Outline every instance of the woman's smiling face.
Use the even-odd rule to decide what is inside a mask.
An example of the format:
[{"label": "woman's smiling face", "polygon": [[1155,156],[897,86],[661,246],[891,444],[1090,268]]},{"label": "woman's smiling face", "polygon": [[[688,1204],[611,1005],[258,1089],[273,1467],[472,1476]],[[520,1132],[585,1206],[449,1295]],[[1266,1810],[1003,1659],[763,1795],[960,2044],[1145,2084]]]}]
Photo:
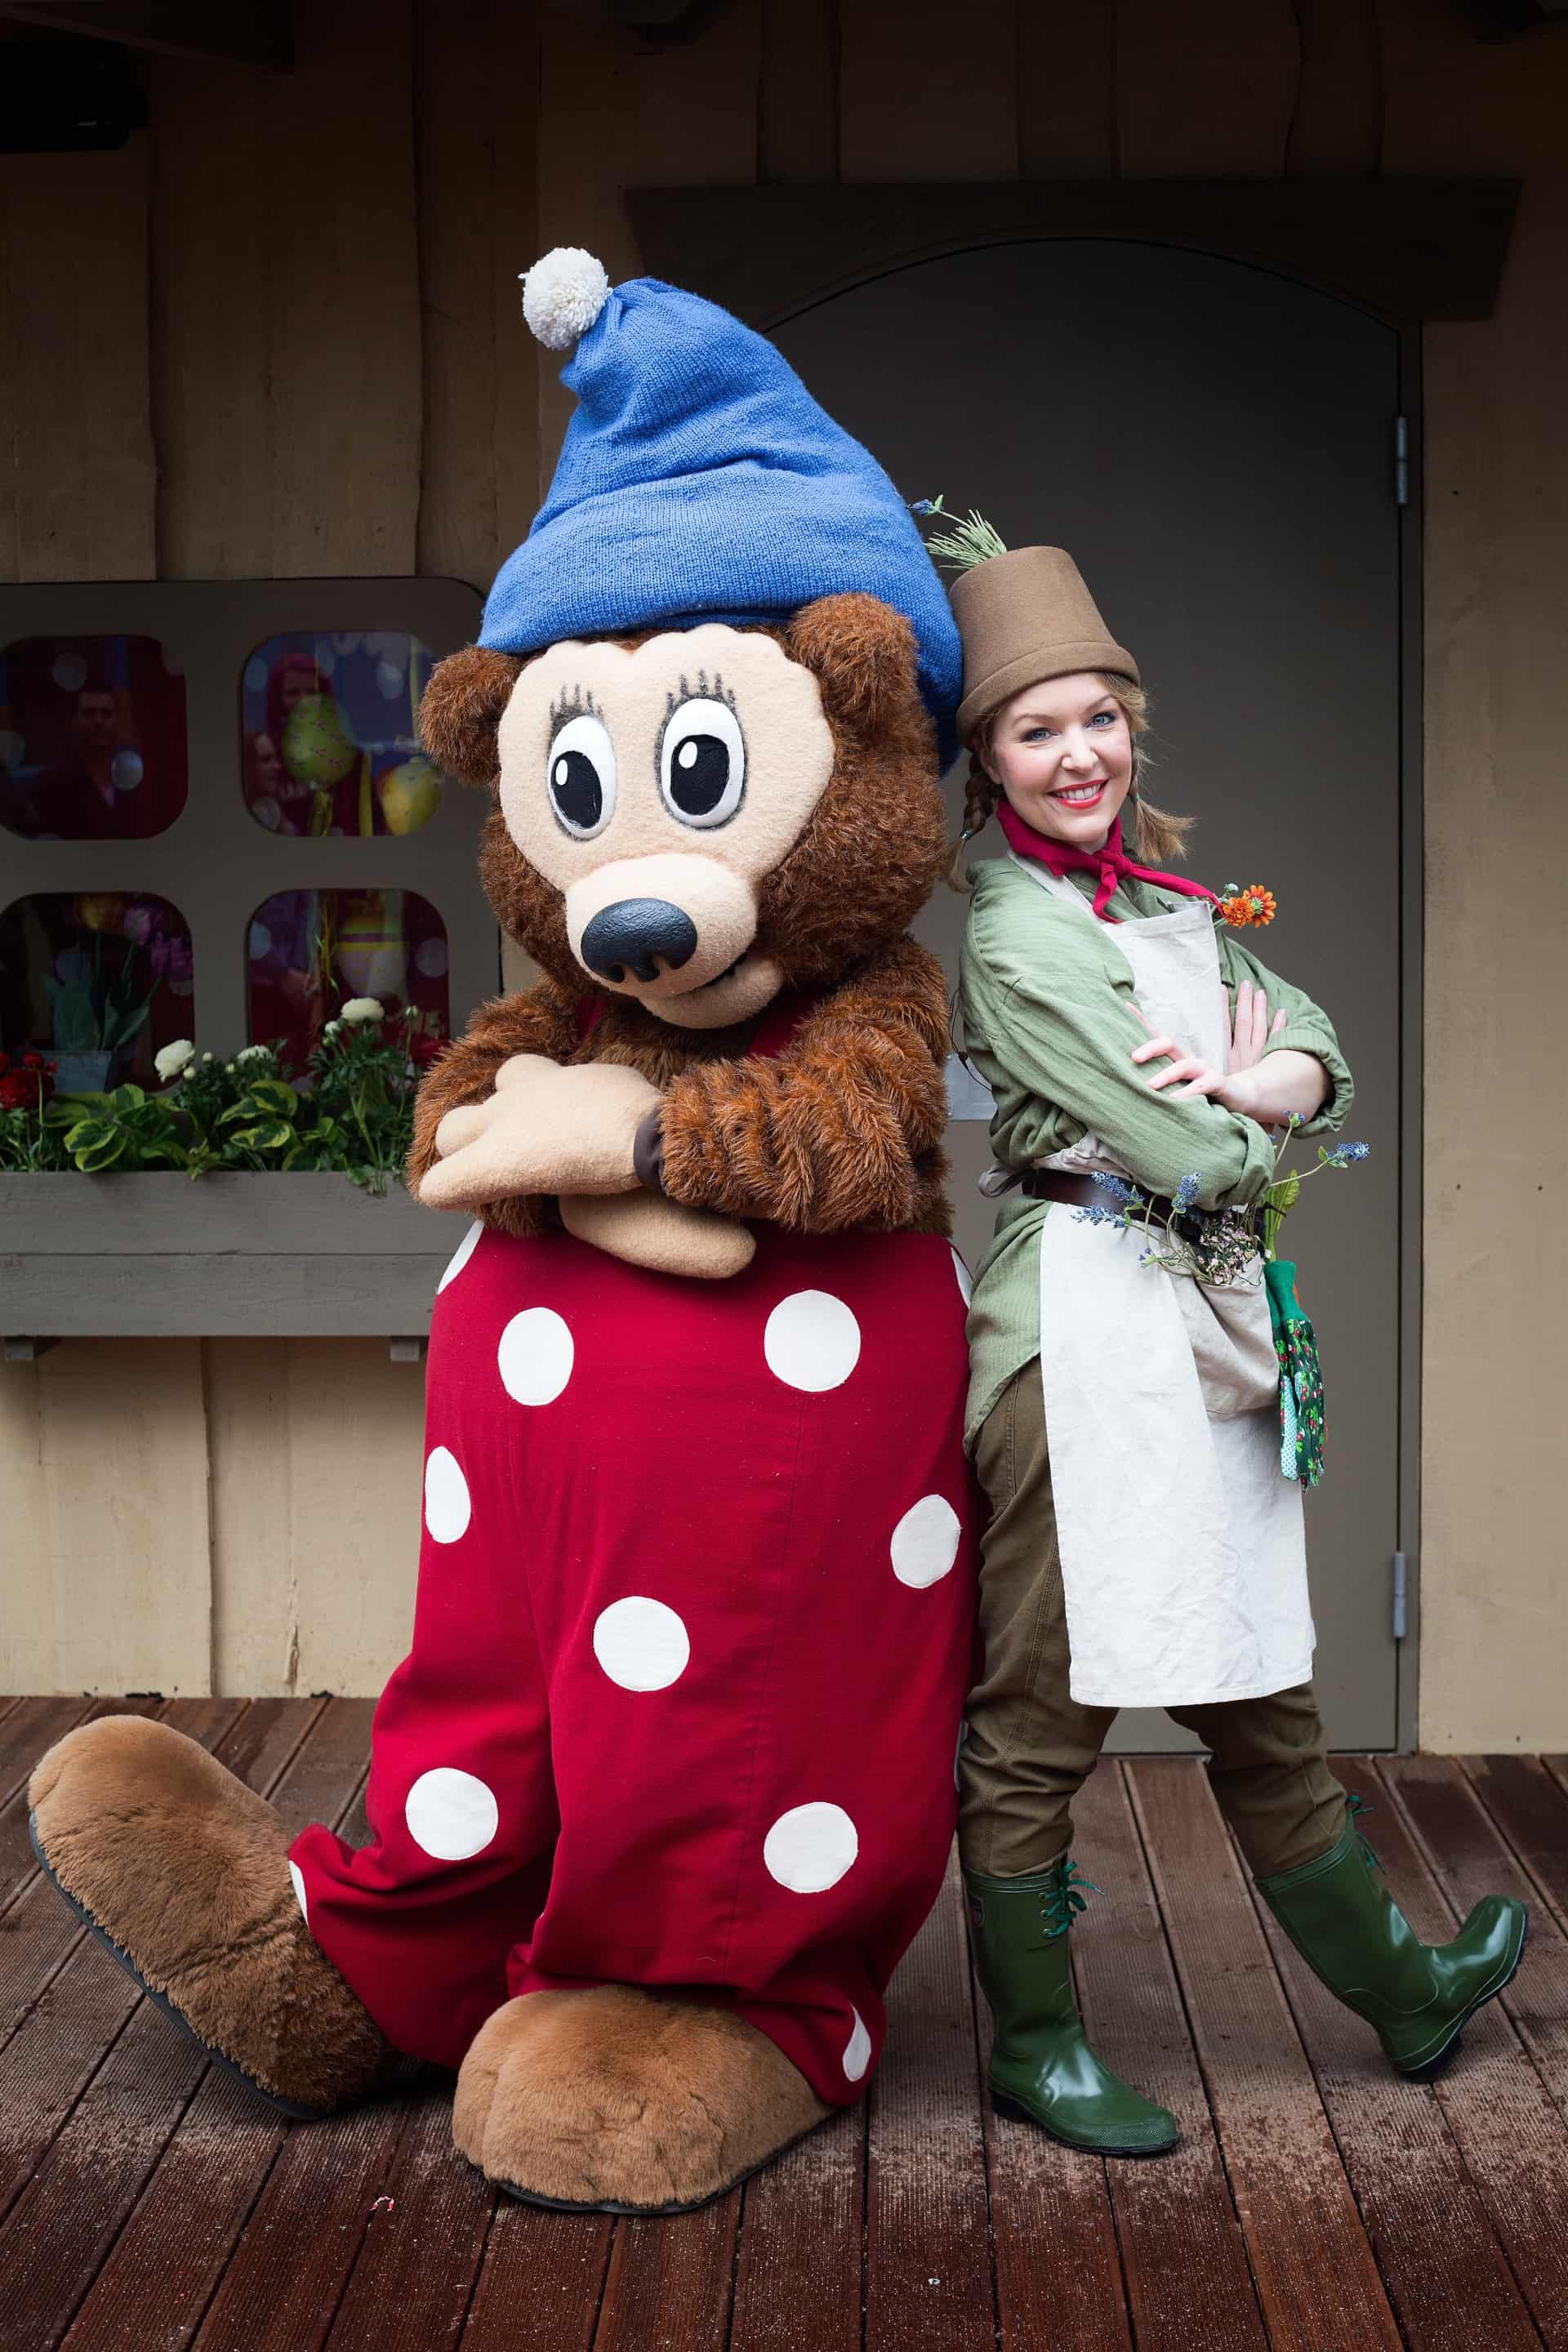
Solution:
[{"label": "woman's smiling face", "polygon": [[1133,773],[1132,739],[1126,713],[1101,677],[1079,672],[1047,679],[1020,691],[1003,705],[992,722],[984,760],[1015,811],[1037,831],[1086,850],[1100,847],[1127,797]]}]

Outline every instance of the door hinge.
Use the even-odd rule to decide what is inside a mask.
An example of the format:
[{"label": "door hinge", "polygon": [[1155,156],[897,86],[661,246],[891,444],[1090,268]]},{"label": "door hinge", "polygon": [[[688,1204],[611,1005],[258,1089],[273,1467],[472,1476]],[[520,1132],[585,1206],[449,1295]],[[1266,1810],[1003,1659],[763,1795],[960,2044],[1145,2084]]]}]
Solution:
[{"label": "door hinge", "polygon": [[1408,419],[1402,415],[1394,418],[1394,478],[1395,503],[1402,508],[1409,504],[1409,436]]},{"label": "door hinge", "polygon": [[1404,1641],[1407,1633],[1407,1601],[1408,1584],[1406,1554],[1397,1550],[1393,1557],[1392,1632],[1394,1641]]}]

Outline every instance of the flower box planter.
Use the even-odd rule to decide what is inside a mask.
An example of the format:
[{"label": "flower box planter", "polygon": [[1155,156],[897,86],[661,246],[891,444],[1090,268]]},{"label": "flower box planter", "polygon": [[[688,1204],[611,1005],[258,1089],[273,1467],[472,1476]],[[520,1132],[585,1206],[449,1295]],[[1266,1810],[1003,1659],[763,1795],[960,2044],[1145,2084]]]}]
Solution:
[{"label": "flower box planter", "polygon": [[367,1195],[337,1173],[214,1173],[194,1181],[181,1173],[0,1174],[0,1333],[6,1337],[380,1336],[412,1338],[426,1335],[437,1282],[467,1227],[463,1218],[422,1209],[395,1182],[382,1197]]}]

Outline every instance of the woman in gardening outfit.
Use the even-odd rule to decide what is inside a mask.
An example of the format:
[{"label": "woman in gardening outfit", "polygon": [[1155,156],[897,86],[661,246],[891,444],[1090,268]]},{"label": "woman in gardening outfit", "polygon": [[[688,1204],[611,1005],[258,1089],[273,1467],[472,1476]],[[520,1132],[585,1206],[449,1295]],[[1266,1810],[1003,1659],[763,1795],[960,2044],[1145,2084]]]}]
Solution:
[{"label": "woman in gardening outfit", "polygon": [[[992,2092],[1068,2143],[1109,2154],[1156,2153],[1175,2141],[1174,2119],[1109,2074],[1086,2045],[1072,1991],[1068,1931],[1083,1901],[1068,1855],[1071,1804],[1121,1706],[1160,1706],[1210,1748],[1213,1790],[1272,1911],[1321,1981],[1373,2026],[1397,2071],[1423,2075],[1453,2051],[1464,2021],[1516,1970],[1527,1927],[1521,1904],[1489,1896],[1448,1946],[1423,1947],[1381,1884],[1326,1753],[1316,1702],[1300,1483],[1283,1473],[1279,1360],[1249,1219],[1275,1177],[1273,1129],[1338,1129],[1352,1089],[1330,1020],[1303,993],[1265,970],[1216,919],[1215,894],[1163,872],[1186,828],[1141,797],[1137,740],[1145,720],[1136,661],[1111,638],[1068,554],[1033,547],[993,555],[962,572],[952,592],[965,653],[960,731],[972,754],[965,837],[996,814],[1009,850],[975,868],[959,999],[966,1049],[994,1094],[993,1188],[1009,1192],[973,1297],[967,1441],[993,1509],[980,1578],[984,1661],[961,1750],[961,1849],[980,1978],[995,2017]],[[1126,1223],[1091,1171],[1130,1181],[1152,1201],[1150,1223]]]}]

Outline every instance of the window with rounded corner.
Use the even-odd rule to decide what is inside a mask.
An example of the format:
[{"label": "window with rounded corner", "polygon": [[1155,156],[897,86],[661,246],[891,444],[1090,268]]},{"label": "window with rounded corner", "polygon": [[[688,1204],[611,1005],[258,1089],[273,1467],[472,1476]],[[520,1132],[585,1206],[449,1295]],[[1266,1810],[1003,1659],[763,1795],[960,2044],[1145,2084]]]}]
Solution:
[{"label": "window with rounded corner", "polygon": [[427,824],[439,804],[443,777],[418,748],[417,704],[436,659],[428,647],[407,632],[302,632],[273,636],[256,648],[244,665],[241,686],[244,793],[252,820],[274,834],[311,836],[412,835]]},{"label": "window with rounded corner", "polygon": [[106,893],[48,893],[27,896],[0,908],[0,1045],[14,1071],[30,1055],[41,1055],[58,1092],[95,1092],[127,1082],[155,1084],[154,1057],[163,1045],[194,1034],[194,982],[190,931],[178,908],[163,897]]},{"label": "window with rounded corner", "polygon": [[415,892],[386,888],[279,891],[260,903],[250,919],[248,940],[248,1042],[276,1046],[285,1066],[302,1073],[324,1024],[368,1000],[377,1005],[387,1027],[399,1029],[416,1065],[426,1065],[449,1035],[448,942],[442,918],[429,901]]},{"label": "window with rounded corner", "polygon": [[31,636],[13,641],[0,650],[0,825],[27,839],[77,841],[149,838],[165,831],[183,811],[188,789],[184,678],[157,639],[142,635]]}]

